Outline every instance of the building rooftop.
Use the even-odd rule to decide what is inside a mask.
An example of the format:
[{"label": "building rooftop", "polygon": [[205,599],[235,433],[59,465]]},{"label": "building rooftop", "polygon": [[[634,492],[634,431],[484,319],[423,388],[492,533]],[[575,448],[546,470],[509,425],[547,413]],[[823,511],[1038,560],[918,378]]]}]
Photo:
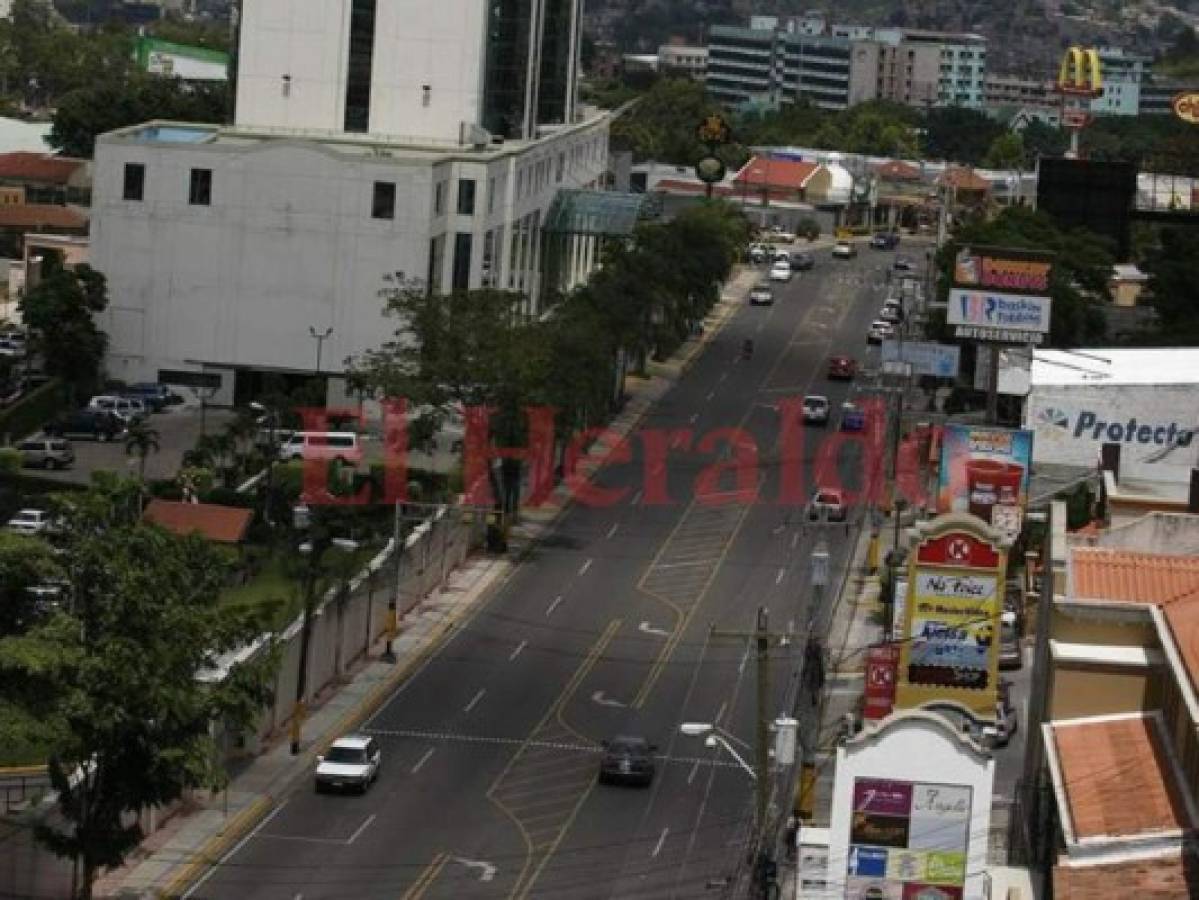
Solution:
[{"label": "building rooftop", "polygon": [[87,160],[56,156],[52,154],[24,151],[0,153],[0,179],[5,180],[51,184],[65,185],[76,172],[87,165]]},{"label": "building rooftop", "polygon": [[1185,799],[1185,791],[1156,714],[1135,714],[1050,722],[1055,765],[1052,772],[1068,845],[1095,839],[1115,839],[1178,836],[1194,824]]},{"label": "building rooftop", "polygon": [[803,189],[811,178],[821,167],[820,163],[755,156],[735,175],[734,181],[738,187],[753,188],[780,188],[799,191]]},{"label": "building rooftop", "polygon": [[921,170],[915,166],[900,160],[890,160],[877,167],[876,174],[883,179],[902,181],[922,181],[922,175]]},{"label": "building rooftop", "polygon": [[144,511],[144,520],[180,535],[197,534],[214,542],[235,544],[243,541],[253,515],[251,510],[212,504],[192,503],[153,499]]},{"label": "building rooftop", "polygon": [[1055,866],[1053,873],[1053,896],[1058,900],[1093,900],[1106,897],[1134,897],[1140,900],[1178,900],[1199,895],[1199,860],[1194,855],[1173,852],[1142,858],[1104,864]]},{"label": "building rooftop", "polygon": [[25,231],[45,229],[86,230],[88,222],[88,216],[76,208],[49,204],[15,204],[13,205],[0,205],[0,229],[7,229]]},{"label": "building rooftop", "polygon": [[49,149],[45,139],[52,127],[49,122],[29,122],[18,119],[0,117],[0,152],[25,151],[44,154]]},{"label": "building rooftop", "polygon": [[943,184],[959,190],[980,191],[989,190],[991,186],[990,182],[970,169],[959,167],[949,167],[942,175],[939,180]]},{"label": "building rooftop", "polygon": [[1123,385],[1144,385],[1199,384],[1199,348],[1115,348],[1071,351],[1049,350],[1034,350],[1030,381],[1034,386]]},{"label": "building rooftop", "polygon": [[1075,599],[1140,603],[1166,606],[1177,601],[1199,597],[1199,557],[1144,552],[1104,547],[1077,546],[1071,549],[1069,568],[1069,595]]}]

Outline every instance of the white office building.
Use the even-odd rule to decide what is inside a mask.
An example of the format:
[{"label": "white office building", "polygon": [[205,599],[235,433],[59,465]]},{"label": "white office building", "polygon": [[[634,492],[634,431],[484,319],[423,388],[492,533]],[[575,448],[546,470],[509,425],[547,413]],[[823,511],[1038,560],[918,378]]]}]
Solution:
[{"label": "white office building", "polygon": [[387,341],[399,324],[384,316],[379,292],[392,272],[422,282],[435,292],[491,286],[523,292],[535,312],[548,280],[563,288],[581,282],[598,261],[597,238],[583,234],[542,234],[556,204],[600,187],[607,167],[607,114],[582,114],[575,104],[580,0],[502,0],[485,6],[469,0],[244,0],[238,52],[235,125],[223,126],[152,122],[103,135],[97,142],[92,228],[93,264],[109,278],[110,306],[103,326],[110,336],[109,375],[123,380],[213,381],[213,403],[241,402],[266,372],[300,376],[320,368],[326,376],[342,373],[346,359]]},{"label": "white office building", "polygon": [[1091,101],[1090,110],[1097,115],[1137,116],[1140,111],[1142,84],[1149,79],[1151,59],[1117,48],[1099,48],[1098,53],[1100,62],[1103,94]]}]

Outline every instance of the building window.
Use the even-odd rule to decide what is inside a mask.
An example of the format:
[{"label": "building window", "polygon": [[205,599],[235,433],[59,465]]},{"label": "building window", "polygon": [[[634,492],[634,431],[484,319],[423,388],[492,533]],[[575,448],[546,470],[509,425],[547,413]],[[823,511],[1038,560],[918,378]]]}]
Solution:
[{"label": "building window", "polygon": [[442,285],[442,266],[445,244],[445,235],[437,235],[430,240],[427,280],[429,294],[440,294]]},{"label": "building window", "polygon": [[211,205],[212,169],[190,169],[189,200],[189,205]]},{"label": "building window", "polygon": [[493,176],[488,182],[487,213],[488,217],[494,213],[496,189],[496,180]]},{"label": "building window", "polygon": [[565,153],[559,153],[557,158],[556,165],[555,179],[556,183],[560,183],[563,179],[565,167]]},{"label": "building window", "polygon": [[363,133],[369,131],[369,119],[374,40],[375,34],[376,0],[353,0],[351,7],[345,99],[344,131]]},{"label": "building window", "polygon": [[445,188],[445,182],[438,182],[435,184],[434,201],[434,215],[440,215],[444,212]]},{"label": "building window", "polygon": [[395,213],[396,185],[390,182],[374,182],[372,204],[372,218],[379,219],[394,219]]},{"label": "building window", "polygon": [[458,180],[457,213],[461,215],[473,215],[475,208],[475,197],[476,183],[474,179],[467,179],[463,178]]},{"label": "building window", "polygon": [[469,286],[472,244],[472,233],[457,233],[455,237],[451,289],[457,291],[463,291],[468,290]]},{"label": "building window", "polygon": [[134,163],[126,163],[124,167],[123,200],[141,202],[144,197],[145,168],[144,164]]}]

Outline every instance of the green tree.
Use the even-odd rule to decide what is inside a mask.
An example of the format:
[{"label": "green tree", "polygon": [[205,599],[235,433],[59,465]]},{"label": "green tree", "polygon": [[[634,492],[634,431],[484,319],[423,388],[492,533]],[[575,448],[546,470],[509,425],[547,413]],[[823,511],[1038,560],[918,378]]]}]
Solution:
[{"label": "green tree", "polygon": [[925,149],[929,158],[970,165],[980,165],[994,140],[1006,131],[1004,126],[980,111],[957,106],[931,109],[926,118]]},{"label": "green tree", "polygon": [[45,258],[42,279],[21,298],[19,305],[23,320],[35,333],[35,346],[44,354],[46,373],[62,377],[75,400],[89,391],[97,382],[101,363],[108,345],[108,336],[97,327],[94,317],[106,308],[108,303],[106,278],[86,263],[67,269],[53,253]]},{"label": "green tree", "polygon": [[1034,120],[1026,126],[1021,135],[1026,154],[1024,163],[1025,169],[1033,169],[1039,157],[1057,157],[1063,155],[1069,144],[1069,139],[1063,131],[1038,120]]},{"label": "green tree", "polygon": [[1174,345],[1193,345],[1199,342],[1199,285],[1194,276],[1194,260],[1199,257],[1199,229],[1192,226],[1171,226],[1161,228],[1159,245],[1148,252],[1142,264],[1150,278],[1148,286],[1152,304],[1161,319],[1161,332]]},{"label": "green tree", "polygon": [[147,457],[152,453],[157,453],[160,449],[159,433],[144,421],[138,421],[129,426],[126,434],[125,445],[126,455],[136,455],[138,463],[138,475],[141,482],[145,482],[145,466]]},{"label": "green tree", "polygon": [[720,107],[706,97],[702,84],[689,79],[664,78],[657,81],[636,103],[633,108],[612,123],[611,138],[614,148],[631,150],[637,161],[648,159],[680,165],[693,165],[705,151],[696,136],[697,129],[706,116],[721,113]]},{"label": "green tree", "polygon": [[1026,154],[1024,143],[1021,135],[1017,132],[1005,132],[994,139],[988,149],[983,161],[983,165],[988,168],[1006,170],[1023,168],[1025,164]]},{"label": "green tree", "polygon": [[98,872],[119,866],[144,835],[132,814],[175,801],[192,789],[218,789],[226,778],[211,734],[214,722],[236,731],[250,726],[267,695],[267,677],[275,662],[269,653],[237,666],[223,678],[200,683],[196,673],[214,666],[219,655],[244,646],[258,635],[258,626],[248,613],[220,604],[219,595],[229,569],[229,555],[197,536],[181,537],[131,520],[121,493],[141,488],[97,489],[74,505],[66,530],[66,570],[74,606],[20,636],[0,640],[0,680],[7,699],[32,716],[61,723],[48,766],[62,823],[39,826],[35,836],[53,852],[76,860],[82,873],[77,897],[89,899]]},{"label": "green tree", "polygon": [[72,91],[60,99],[55,110],[51,131],[47,141],[65,155],[92,158],[96,136],[105,132],[154,119],[164,119],[205,123],[221,123],[227,120],[230,99],[228,85],[221,83],[188,84],[179,79],[136,73],[124,78],[112,78]]},{"label": "green tree", "polygon": [[0,638],[17,633],[27,628],[46,612],[39,608],[38,599],[30,593],[30,589],[61,577],[62,569],[51,547],[42,539],[0,531]]}]

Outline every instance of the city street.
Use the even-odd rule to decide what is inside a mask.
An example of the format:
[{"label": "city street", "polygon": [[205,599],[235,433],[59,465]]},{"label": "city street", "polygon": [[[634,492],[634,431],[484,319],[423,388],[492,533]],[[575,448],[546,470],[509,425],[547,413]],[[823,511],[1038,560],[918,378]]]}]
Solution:
[{"label": "city street", "polygon": [[[854,525],[809,523],[804,513],[820,440],[839,438],[837,410],[854,388],[826,380],[826,359],[836,353],[867,361],[866,330],[885,294],[885,272],[895,256],[866,249],[856,260],[840,261],[819,250],[816,268],[777,288],[773,306],[743,306],[642,424],[625,463],[612,462],[596,480],[612,502],[573,504],[498,594],[477,610],[365,726],[384,747],[380,781],[363,797],[316,795],[307,782],[287,797],[187,896],[304,900],[319,898],[518,897],[642,898],[695,897],[737,869],[753,824],[753,781],[731,754],[678,732],[682,721],[712,722],[728,733],[735,751],[752,763],[757,690],[754,648],[744,636],[713,636],[710,630],[752,631],[759,606],[768,608],[770,630],[796,636],[771,642],[770,717],[780,715],[814,615],[810,576],[812,553],[823,542],[830,554],[831,585],[839,584]],[[657,776],[649,789],[597,784],[600,742],[619,734],[641,735],[657,745]],[[835,410],[828,428],[803,428],[803,442],[785,441],[777,405],[808,393],[826,394]],[[849,435],[838,466],[846,488],[859,487],[862,454]],[[756,345],[751,359],[741,357],[747,337]]]}]

